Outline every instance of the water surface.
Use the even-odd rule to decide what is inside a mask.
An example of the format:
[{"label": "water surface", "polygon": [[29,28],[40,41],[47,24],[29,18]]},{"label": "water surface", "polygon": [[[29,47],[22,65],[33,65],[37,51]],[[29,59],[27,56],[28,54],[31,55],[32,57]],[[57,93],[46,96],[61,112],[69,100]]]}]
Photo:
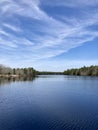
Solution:
[{"label": "water surface", "polygon": [[25,79],[20,80],[5,79],[7,80],[1,79],[0,82],[0,130],[98,130],[98,77],[67,76],[63,76],[59,75],[47,76],[42,75],[34,79],[27,80]]}]

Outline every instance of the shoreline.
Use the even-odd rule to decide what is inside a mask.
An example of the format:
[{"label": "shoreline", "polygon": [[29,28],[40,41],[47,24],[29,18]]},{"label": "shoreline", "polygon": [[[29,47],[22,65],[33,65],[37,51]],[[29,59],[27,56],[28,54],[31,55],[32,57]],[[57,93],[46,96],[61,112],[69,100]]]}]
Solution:
[{"label": "shoreline", "polygon": [[0,78],[15,78],[20,77],[20,75],[0,75]]},{"label": "shoreline", "polygon": [[[34,76],[22,75],[0,75],[0,78],[25,78],[29,77],[30,78],[31,77],[35,77],[39,75]],[[86,77],[84,76],[96,77],[97,76],[98,77],[97,75],[74,75],[68,74],[70,75],[64,74],[46,74],[49,75],[60,75],[73,76],[82,76]],[[47,75],[45,74],[39,74],[42,75]]]}]

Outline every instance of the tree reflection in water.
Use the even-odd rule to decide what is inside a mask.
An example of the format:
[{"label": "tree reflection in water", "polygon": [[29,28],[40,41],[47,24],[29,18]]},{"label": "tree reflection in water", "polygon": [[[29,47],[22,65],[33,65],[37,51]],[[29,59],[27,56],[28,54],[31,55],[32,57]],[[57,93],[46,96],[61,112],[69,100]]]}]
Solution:
[{"label": "tree reflection in water", "polygon": [[12,82],[27,81],[32,81],[37,77],[12,77],[14,78],[8,77],[10,78],[0,78],[0,87],[1,85],[10,84]]}]

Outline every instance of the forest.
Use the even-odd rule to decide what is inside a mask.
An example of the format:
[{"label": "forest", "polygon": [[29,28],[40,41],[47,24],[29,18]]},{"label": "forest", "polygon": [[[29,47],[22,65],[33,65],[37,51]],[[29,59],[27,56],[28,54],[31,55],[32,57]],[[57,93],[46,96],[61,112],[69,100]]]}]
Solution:
[{"label": "forest", "polygon": [[23,77],[21,76],[25,77],[29,76],[28,77],[34,76],[38,73],[37,72],[34,68],[31,67],[27,68],[12,68],[2,65],[0,65],[0,77],[17,77],[19,76]]},{"label": "forest", "polygon": [[39,70],[38,75],[62,75],[64,73],[62,72],[57,72],[45,71],[40,71]]},{"label": "forest", "polygon": [[37,75],[62,75],[62,74],[66,75],[70,75],[85,76],[98,76],[98,66],[93,66],[87,67],[85,66],[81,68],[76,69],[78,68],[68,69],[63,72],[55,72],[41,71],[36,71],[33,67],[25,68],[12,68],[2,65],[0,65],[0,77],[20,77],[18,76],[23,77],[33,77]]},{"label": "forest", "polygon": [[68,69],[64,71],[64,74],[67,75],[76,75],[80,76],[78,75],[83,76],[98,76],[98,66],[92,66],[88,67],[84,66],[84,67],[78,69],[74,68],[76,69]]}]

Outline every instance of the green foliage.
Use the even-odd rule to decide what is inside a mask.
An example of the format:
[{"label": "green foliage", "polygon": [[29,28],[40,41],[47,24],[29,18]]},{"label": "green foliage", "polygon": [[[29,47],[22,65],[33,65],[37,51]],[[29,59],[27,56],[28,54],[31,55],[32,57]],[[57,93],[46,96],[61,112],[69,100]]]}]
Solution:
[{"label": "green foliage", "polygon": [[53,72],[43,71],[41,72],[37,72],[38,75],[60,75],[64,73],[60,72]]},{"label": "green foliage", "polygon": [[64,72],[65,75],[77,75],[90,76],[98,76],[98,66],[94,66],[86,67],[84,65],[84,67],[77,69],[69,69],[65,71]]},{"label": "green foliage", "polygon": [[16,74],[15,69],[14,67],[13,72],[14,76]]}]

